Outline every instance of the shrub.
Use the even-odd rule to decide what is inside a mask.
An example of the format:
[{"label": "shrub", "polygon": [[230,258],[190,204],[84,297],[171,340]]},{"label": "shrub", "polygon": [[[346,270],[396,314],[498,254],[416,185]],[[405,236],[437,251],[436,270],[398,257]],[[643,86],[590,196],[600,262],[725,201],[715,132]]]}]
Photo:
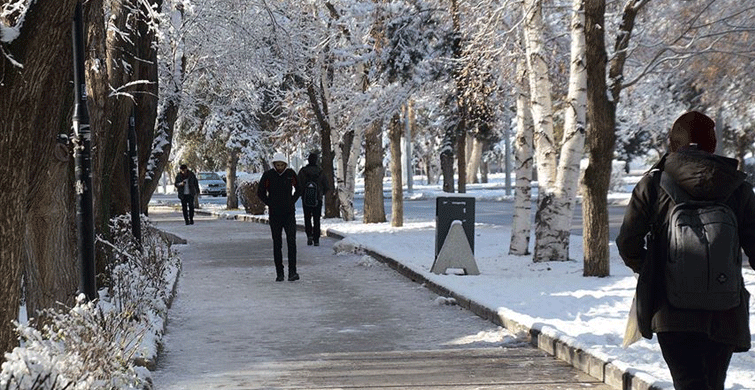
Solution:
[{"label": "shrub", "polygon": [[33,321],[27,324],[15,324],[22,344],[6,355],[0,373],[0,389],[74,390],[93,389],[151,389],[150,373],[147,368],[139,366],[155,358],[157,351],[157,342],[161,336],[174,282],[180,267],[180,260],[167,242],[159,236],[146,217],[141,218],[144,234],[140,245],[131,235],[129,216],[120,216],[111,221],[112,242],[101,240],[97,241],[110,264],[107,288],[100,290],[99,299],[86,303],[82,294],[75,307],[68,309],[49,309],[44,312],[45,324],[37,324]]},{"label": "shrub", "polygon": [[264,214],[265,208],[265,204],[261,201],[257,195],[257,190],[259,183],[258,181],[242,181],[237,187],[237,196],[240,203],[244,205],[245,211],[246,213],[254,215],[260,215]]}]

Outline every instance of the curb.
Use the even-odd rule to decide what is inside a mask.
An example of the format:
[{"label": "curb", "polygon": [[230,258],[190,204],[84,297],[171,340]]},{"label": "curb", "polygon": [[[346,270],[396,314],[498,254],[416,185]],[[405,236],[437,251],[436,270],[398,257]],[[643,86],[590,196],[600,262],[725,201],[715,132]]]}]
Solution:
[{"label": "curb", "polygon": [[[517,333],[522,332],[527,334],[531,345],[545,352],[583,372],[618,390],[665,390],[653,384],[658,381],[646,374],[641,378],[635,374],[634,370],[620,368],[627,363],[618,365],[612,361],[598,357],[572,344],[568,340],[543,334],[539,328],[531,328],[515,321],[499,313],[493,308],[488,307],[427,279],[421,274],[391,258],[381,254],[373,249],[361,247],[366,254],[387,265],[395,271],[441,296],[454,298],[457,305],[468,310],[484,319]],[[194,212],[223,219],[269,224],[267,217],[244,214],[232,214],[198,210]],[[329,238],[343,239],[348,237],[343,233],[331,228],[322,228],[323,234]],[[297,230],[304,231],[304,226],[297,223]]]}]

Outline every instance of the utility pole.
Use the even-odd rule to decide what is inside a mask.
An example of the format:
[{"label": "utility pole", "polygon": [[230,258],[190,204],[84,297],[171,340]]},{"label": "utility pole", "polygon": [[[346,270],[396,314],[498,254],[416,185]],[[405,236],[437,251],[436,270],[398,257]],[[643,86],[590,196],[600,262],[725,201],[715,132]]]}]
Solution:
[{"label": "utility pole", "polygon": [[128,144],[128,164],[130,175],[130,190],[131,212],[132,233],[137,242],[141,245],[141,239],[140,202],[139,179],[138,163],[137,144],[135,125],[135,118],[134,111],[132,108],[132,113],[129,119]]},{"label": "utility pole", "polygon": [[86,87],[84,71],[84,36],[82,4],[80,0],[76,5],[73,23],[73,48],[75,103],[73,117],[75,164],[76,177],[75,188],[77,199],[77,222],[80,275],[79,293],[85,294],[86,298],[91,301],[97,298],[96,290],[95,267],[93,200],[91,170],[91,132],[86,101]]}]

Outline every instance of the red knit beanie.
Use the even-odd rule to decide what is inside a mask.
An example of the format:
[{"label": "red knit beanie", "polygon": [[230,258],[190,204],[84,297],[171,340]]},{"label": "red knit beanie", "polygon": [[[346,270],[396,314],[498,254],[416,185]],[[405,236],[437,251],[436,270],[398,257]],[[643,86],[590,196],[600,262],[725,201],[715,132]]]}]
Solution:
[{"label": "red knit beanie", "polygon": [[672,152],[688,148],[696,144],[699,149],[711,153],[715,153],[716,145],[715,123],[711,118],[697,111],[691,111],[682,115],[675,121],[669,134],[669,147]]}]

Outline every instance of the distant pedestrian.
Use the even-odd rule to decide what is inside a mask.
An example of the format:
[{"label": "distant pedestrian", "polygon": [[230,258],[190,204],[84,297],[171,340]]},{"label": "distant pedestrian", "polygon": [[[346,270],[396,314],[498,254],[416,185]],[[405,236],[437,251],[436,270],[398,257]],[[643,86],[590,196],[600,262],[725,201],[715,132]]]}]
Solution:
[{"label": "distant pedestrian", "polygon": [[[667,364],[676,390],[723,390],[729,364],[733,353],[751,349],[751,335],[749,327],[749,294],[743,285],[741,247],[749,258],[750,266],[755,268],[755,195],[752,184],[745,181],[745,174],[737,170],[737,160],[713,154],[716,148],[715,123],[703,113],[693,111],[680,116],[673,125],[669,135],[669,151],[634,187],[616,243],[624,263],[639,275],[636,300],[639,329],[644,337],[650,339],[656,332],[662,354]],[[736,244],[720,244],[716,242],[732,242]],[[724,218],[711,215],[729,216]]]},{"label": "distant pedestrian", "polygon": [[265,172],[260,179],[257,195],[268,207],[269,223],[272,233],[274,261],[276,272],[276,282],[284,281],[284,270],[282,258],[282,230],[286,232],[289,273],[288,280],[295,281],[299,279],[296,266],[296,232],[295,205],[300,195],[296,172],[289,168],[285,155],[276,152],[272,160],[273,168]]},{"label": "distant pedestrian", "polygon": [[174,184],[177,190],[178,196],[181,201],[183,217],[186,225],[195,224],[193,219],[195,210],[194,207],[195,197],[200,193],[198,181],[194,173],[188,169],[187,165],[182,164],[176,177]]},{"label": "distant pedestrian", "polygon": [[322,200],[323,196],[329,189],[328,185],[322,170],[317,164],[318,160],[318,153],[310,153],[308,157],[308,164],[300,169],[298,174],[298,178],[301,189],[302,204],[304,216],[305,230],[307,237],[307,245],[312,245],[319,246],[319,239],[321,235],[320,222],[323,202]]}]

